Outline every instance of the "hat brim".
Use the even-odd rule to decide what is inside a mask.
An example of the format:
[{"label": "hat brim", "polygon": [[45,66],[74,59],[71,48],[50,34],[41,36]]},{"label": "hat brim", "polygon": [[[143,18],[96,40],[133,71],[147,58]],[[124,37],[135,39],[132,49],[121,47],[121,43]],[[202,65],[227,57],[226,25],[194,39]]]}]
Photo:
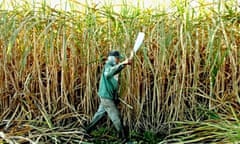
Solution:
[{"label": "hat brim", "polygon": [[124,56],[122,55],[118,56],[117,57],[117,58],[122,59],[124,59]]}]

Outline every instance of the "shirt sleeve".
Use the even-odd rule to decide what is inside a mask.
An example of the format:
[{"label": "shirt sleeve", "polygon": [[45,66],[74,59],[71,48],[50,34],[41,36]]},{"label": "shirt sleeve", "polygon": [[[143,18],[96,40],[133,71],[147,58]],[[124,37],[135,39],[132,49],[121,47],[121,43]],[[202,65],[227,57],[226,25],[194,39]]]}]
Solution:
[{"label": "shirt sleeve", "polygon": [[125,66],[122,64],[118,64],[116,65],[105,69],[104,74],[106,78],[112,77],[113,76],[121,71]]}]

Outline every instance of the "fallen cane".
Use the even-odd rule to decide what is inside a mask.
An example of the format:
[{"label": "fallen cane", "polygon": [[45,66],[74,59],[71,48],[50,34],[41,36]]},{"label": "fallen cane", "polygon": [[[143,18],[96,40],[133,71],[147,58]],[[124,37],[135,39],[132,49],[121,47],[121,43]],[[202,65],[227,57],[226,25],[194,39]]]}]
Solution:
[{"label": "fallen cane", "polygon": [[128,108],[132,109],[134,108],[123,100],[124,99],[119,98],[120,101],[128,107]]}]

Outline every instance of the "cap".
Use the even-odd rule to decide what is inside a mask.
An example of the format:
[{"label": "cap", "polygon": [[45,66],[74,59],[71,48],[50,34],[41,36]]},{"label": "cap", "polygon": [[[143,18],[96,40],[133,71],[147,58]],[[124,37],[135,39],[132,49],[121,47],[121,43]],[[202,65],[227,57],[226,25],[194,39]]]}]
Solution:
[{"label": "cap", "polygon": [[123,57],[120,53],[119,51],[115,50],[111,51],[110,51],[108,56],[114,56],[120,59],[124,58]]}]

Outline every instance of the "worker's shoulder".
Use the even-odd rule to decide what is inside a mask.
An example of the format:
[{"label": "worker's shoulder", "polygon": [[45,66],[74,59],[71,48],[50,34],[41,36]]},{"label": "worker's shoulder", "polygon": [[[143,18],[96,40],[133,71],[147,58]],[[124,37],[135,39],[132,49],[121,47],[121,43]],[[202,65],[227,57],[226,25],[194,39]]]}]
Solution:
[{"label": "worker's shoulder", "polygon": [[114,67],[115,65],[108,63],[107,62],[104,66],[105,69]]}]

